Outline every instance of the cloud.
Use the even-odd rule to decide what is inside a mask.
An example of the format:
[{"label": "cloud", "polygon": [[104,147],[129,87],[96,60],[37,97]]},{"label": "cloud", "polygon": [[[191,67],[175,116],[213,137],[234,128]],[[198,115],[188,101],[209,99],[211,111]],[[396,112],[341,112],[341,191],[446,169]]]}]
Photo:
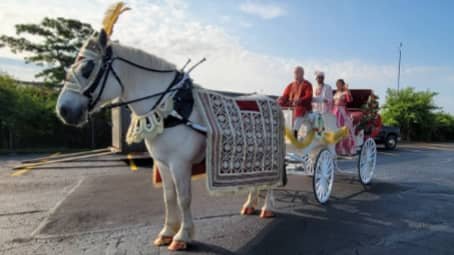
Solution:
[{"label": "cloud", "polygon": [[[15,35],[14,24],[34,23],[38,23],[45,17],[63,17],[77,19],[93,24],[100,24],[102,17],[102,13],[99,2],[93,1],[79,1],[75,4],[68,1],[50,0],[39,1],[33,0],[24,0],[20,1],[8,0],[2,0],[0,3],[0,25],[0,34]],[[16,55],[12,53],[6,48],[0,48],[0,56],[10,58],[21,59],[23,55]],[[108,6],[107,2],[104,6]]]},{"label": "cloud", "polygon": [[6,73],[14,78],[19,80],[30,81],[36,80],[34,76],[37,73],[41,70],[42,70],[42,67],[37,66],[33,64],[29,64],[23,63],[25,62],[21,60],[2,57],[0,57],[0,74]]},{"label": "cloud", "polygon": [[286,10],[282,7],[274,3],[269,3],[258,1],[249,1],[242,3],[240,6],[240,10],[245,13],[248,14],[260,17],[260,18],[268,20],[269,19],[273,19],[278,17],[283,16],[286,14]]},{"label": "cloud", "polygon": [[[306,78],[314,82],[314,70],[323,70],[326,74],[326,81],[333,86],[336,79],[343,78],[349,83],[351,88],[373,88],[384,101],[386,88],[396,86],[396,64],[375,64],[357,59],[342,60],[332,59],[293,59],[270,55],[251,51],[241,45],[238,38],[227,33],[222,27],[209,25],[199,22],[191,14],[184,2],[174,0],[166,1],[129,0],[132,11],[124,13],[119,19],[112,38],[125,45],[133,46],[162,57],[181,66],[189,58],[196,60],[207,57],[208,61],[196,69],[192,74],[195,81],[206,88],[249,93],[258,92],[278,95],[292,79],[293,66],[304,65],[306,72]],[[8,13],[15,17],[12,21],[0,15],[0,34],[4,33],[16,24],[24,21],[29,22],[41,20],[44,16],[61,16],[81,19],[90,23],[98,29],[104,11],[111,2],[106,0],[88,1],[80,1],[77,6],[85,11],[76,14],[72,5],[62,1],[29,1],[28,5],[6,0],[7,4],[2,1],[0,5]],[[423,90],[436,86],[440,93],[437,103],[446,107],[445,110],[454,113],[454,105],[445,97],[452,94],[449,89],[454,83],[454,76],[450,80],[441,75],[454,73],[453,68],[428,66],[404,66],[402,72],[402,86],[410,85]],[[26,72],[21,72],[22,65],[12,67],[7,63],[0,61],[0,69],[10,72],[22,79],[29,77],[32,69],[27,67]],[[41,6],[46,6],[51,11],[39,12]],[[10,56],[10,54],[0,50],[0,56]],[[27,77],[20,77],[23,73],[27,73]]]}]

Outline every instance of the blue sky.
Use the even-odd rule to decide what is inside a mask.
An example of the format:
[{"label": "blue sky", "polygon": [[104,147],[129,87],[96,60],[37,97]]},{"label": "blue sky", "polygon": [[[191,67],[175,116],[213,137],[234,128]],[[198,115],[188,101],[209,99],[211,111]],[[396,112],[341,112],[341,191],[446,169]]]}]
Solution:
[{"label": "blue sky", "polygon": [[[254,25],[254,32],[233,27],[227,27],[238,36],[248,48],[256,51],[269,53],[280,56],[301,58],[342,59],[356,58],[378,63],[388,63],[396,60],[398,46],[400,41],[404,43],[404,63],[419,65],[454,65],[454,23],[452,19],[452,13],[454,9],[454,1],[437,1],[405,0],[398,1],[384,0],[380,1],[364,0],[287,1],[279,3],[285,8],[285,14],[270,20],[265,20],[241,12],[237,5],[243,1],[208,1],[196,0],[191,3],[191,8],[196,15],[207,22],[223,25],[220,17],[229,16],[233,19],[239,18]],[[295,45],[299,42],[300,46]]]},{"label": "blue sky", "polygon": [[[194,78],[204,86],[210,88],[244,92],[256,91],[271,94],[279,94],[291,78],[294,65],[303,65],[306,69],[306,78],[314,82],[313,71],[322,70],[327,73],[327,82],[331,84],[338,78],[345,78],[352,88],[373,88],[383,98],[387,88],[396,86],[398,43],[403,42],[402,76],[401,86],[414,86],[419,90],[431,89],[440,93],[435,102],[445,110],[454,114],[454,97],[451,91],[454,87],[454,25],[453,19],[454,1],[442,0],[432,1],[410,0],[326,0],[318,1],[232,0],[228,1],[208,0],[129,0],[132,11],[121,17],[115,30],[114,38],[125,44],[133,45],[179,63],[190,57],[194,59],[207,57],[208,61],[194,73]],[[62,16],[84,20],[98,29],[105,8],[114,1],[107,0],[81,0],[77,3],[54,0],[3,0],[0,4],[0,34],[12,34],[14,24],[24,22],[37,22],[45,16]],[[3,48],[0,52],[0,70],[5,70],[20,78],[31,79],[36,68],[22,65],[20,59]]]}]

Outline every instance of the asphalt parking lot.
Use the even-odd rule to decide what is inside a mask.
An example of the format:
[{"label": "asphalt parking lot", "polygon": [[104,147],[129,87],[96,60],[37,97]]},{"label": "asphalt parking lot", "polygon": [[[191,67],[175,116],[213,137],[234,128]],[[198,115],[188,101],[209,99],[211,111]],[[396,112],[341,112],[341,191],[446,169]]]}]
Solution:
[{"label": "asphalt parking lot", "polygon": [[[379,151],[376,173],[372,187],[364,187],[357,181],[355,161],[343,160],[338,163],[342,170],[336,174],[332,197],[326,206],[318,205],[313,198],[311,178],[301,176],[290,176],[288,185],[275,191],[277,218],[262,220],[257,216],[240,216],[239,211],[246,195],[209,197],[203,179],[193,180],[193,202],[192,207],[196,228],[196,240],[191,245],[188,254],[454,254],[454,144],[421,144],[402,144],[397,151]],[[145,159],[134,162],[120,160],[116,157],[108,156],[90,159],[83,162],[62,163],[15,172],[11,168],[21,160],[36,157],[41,155],[2,155],[0,161],[0,254],[168,254],[167,248],[158,248],[151,245],[163,223],[162,191],[151,184],[151,165]]]}]

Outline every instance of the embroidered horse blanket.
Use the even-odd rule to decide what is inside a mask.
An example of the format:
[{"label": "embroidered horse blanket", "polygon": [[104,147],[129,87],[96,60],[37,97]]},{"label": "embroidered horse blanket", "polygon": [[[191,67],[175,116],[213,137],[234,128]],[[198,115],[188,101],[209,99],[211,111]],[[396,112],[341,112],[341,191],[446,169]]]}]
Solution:
[{"label": "embroidered horse blanket", "polygon": [[193,92],[195,100],[202,112],[208,130],[207,137],[207,144],[205,165],[207,174],[208,190],[215,193],[224,192],[232,192],[254,188],[267,188],[285,184],[286,178],[284,160],[285,155],[284,132],[284,120],[282,112],[278,104],[273,99],[263,96],[250,96],[230,97],[208,90],[198,89]]}]

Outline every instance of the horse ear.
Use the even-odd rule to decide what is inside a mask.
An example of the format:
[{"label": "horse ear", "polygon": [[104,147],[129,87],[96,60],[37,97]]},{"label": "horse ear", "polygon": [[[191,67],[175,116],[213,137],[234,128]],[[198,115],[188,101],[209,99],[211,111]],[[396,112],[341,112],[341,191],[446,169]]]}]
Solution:
[{"label": "horse ear", "polygon": [[104,48],[106,47],[108,40],[108,36],[105,30],[103,29],[102,28],[98,36],[98,41],[100,45]]}]

